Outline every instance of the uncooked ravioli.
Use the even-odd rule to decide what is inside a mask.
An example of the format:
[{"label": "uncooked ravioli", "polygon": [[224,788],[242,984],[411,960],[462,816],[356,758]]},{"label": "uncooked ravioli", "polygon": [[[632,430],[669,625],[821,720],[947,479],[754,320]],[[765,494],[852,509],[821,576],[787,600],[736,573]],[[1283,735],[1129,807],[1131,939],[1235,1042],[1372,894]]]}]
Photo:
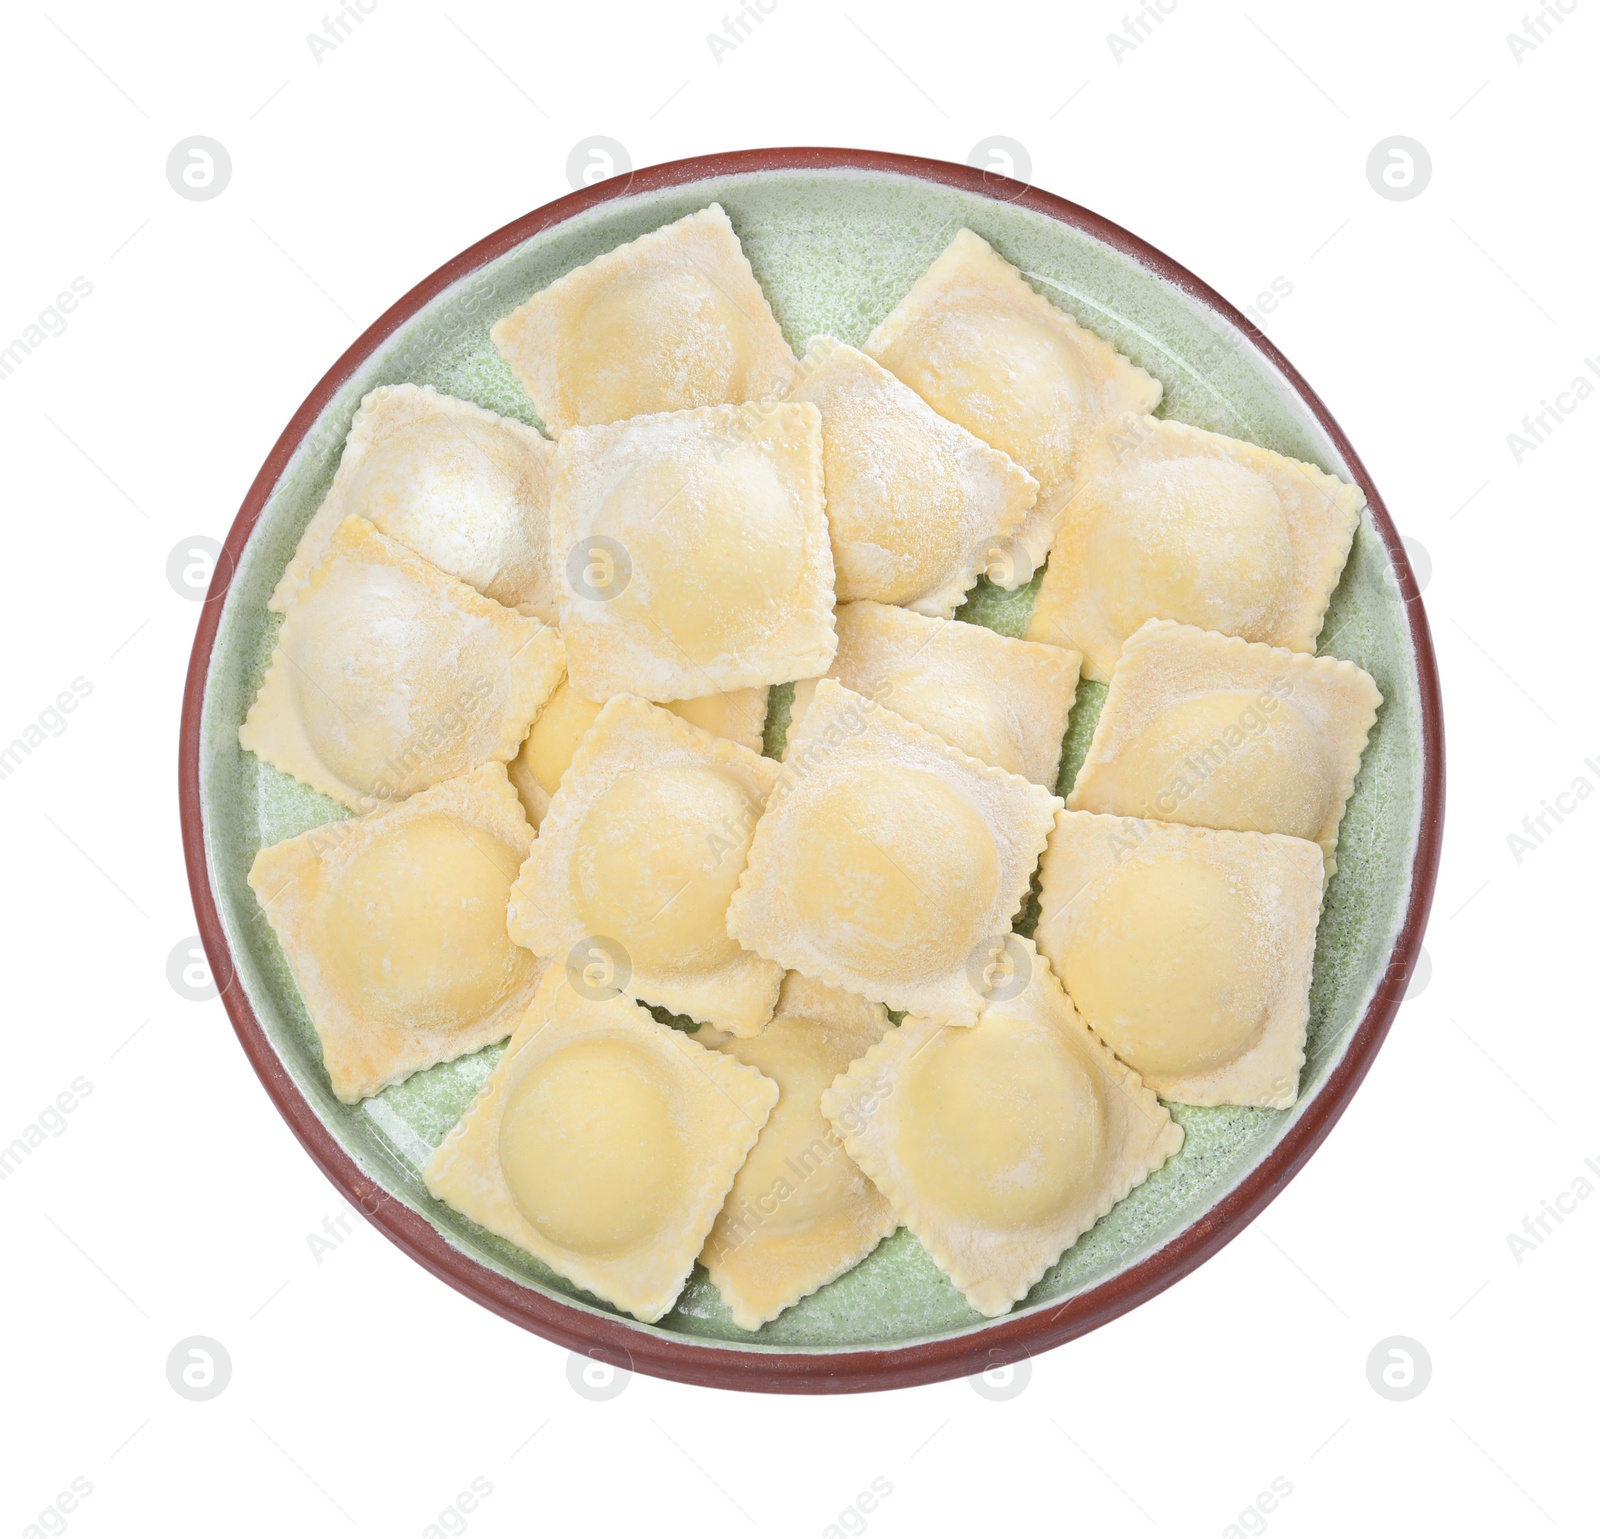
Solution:
[{"label": "uncooked ravioli", "polygon": [[239,730],[239,744],[280,770],[357,811],[372,810],[487,763],[509,761],[561,677],[561,644],[554,628],[505,608],[443,572],[360,517],[351,515],[335,529],[281,628],[261,689]]},{"label": "uncooked ravioli", "polygon": [[754,1069],[697,1045],[688,1034],[662,1026],[624,994],[596,1000],[575,991],[562,966],[549,971],[481,1093],[435,1151],[422,1174],[431,1195],[526,1251],[576,1284],[648,1324],[662,1317],[676,1300],[734,1179],[778,1098],[778,1087]]},{"label": "uncooked ravioli", "polygon": [[917,1010],[971,1023],[981,1003],[983,974],[1011,926],[1060,800],[1041,787],[960,753],[936,735],[825,678],[788,746],[784,768],[755,831],[747,864],[728,912],[728,933],[746,948],[814,978],[896,1009]]},{"label": "uncooked ravioli", "polygon": [[572,687],[593,700],[629,691],[662,704],[810,676],[826,668],[833,655],[833,567],[823,495],[820,419],[814,405],[797,404],[760,409],[721,407],[637,417],[611,426],[571,428],[559,442],[552,498],[552,540],[557,555],[560,621]]},{"label": "uncooked ravioli", "polygon": [[470,1053],[507,1036],[543,972],[544,963],[510,941],[504,919],[509,892],[533,839],[502,765],[491,763],[382,811],[313,829],[258,851],[248,878],[300,988],[335,1093],[344,1101],[360,1100],[427,1067]]},{"label": "uncooked ravioli", "polygon": [[916,391],[932,408],[1007,455],[1038,481],[1037,499],[1013,534],[1032,564],[1017,565],[1003,586],[1021,586],[1045,559],[1083,457],[1096,433],[1124,412],[1149,412],[1160,400],[1162,385],[1033,289],[1019,271],[973,231],[963,228],[865,342],[863,350]]},{"label": "uncooked ravioli", "polygon": [[725,914],[745,864],[754,829],[780,768],[775,761],[699,729],[635,696],[618,696],[607,702],[582,740],[541,825],[539,838],[512,891],[508,922],[511,937],[538,955],[565,958],[578,946],[598,941],[611,955],[627,958],[618,986],[649,1002],[738,1034],[754,1034],[771,1015],[782,977],[782,966],[742,949],[728,934]]},{"label": "uncooked ravioli", "polygon": [[1182,1147],[1183,1132],[1133,1071],[1120,1063],[1090,1034],[1033,943],[1017,937],[1011,942],[1026,973],[1022,988],[985,1002],[974,1024],[966,1027],[913,1015],[852,1066],[822,1098],[822,1109],[846,1147],[975,1311],[991,1317],[1007,1312],[1083,1232]]},{"label": "uncooked ravioli", "polygon": [[491,327],[492,340],[554,434],[577,425],[610,423],[645,414],[781,397],[794,376],[795,362],[723,208],[712,205],[615,248],[563,276]]}]

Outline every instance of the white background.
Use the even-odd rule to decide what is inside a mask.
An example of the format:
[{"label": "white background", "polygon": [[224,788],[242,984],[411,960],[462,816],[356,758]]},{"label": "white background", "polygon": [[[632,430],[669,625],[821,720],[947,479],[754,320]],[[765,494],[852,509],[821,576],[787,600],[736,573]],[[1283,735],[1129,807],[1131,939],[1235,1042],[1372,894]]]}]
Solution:
[{"label": "white background", "polygon": [[[1588,800],[1519,861],[1507,837],[1600,759],[1593,637],[1598,403],[1588,401],[1518,465],[1506,438],[1599,354],[1594,216],[1596,0],[1575,0],[1555,39],[1514,57],[1523,0],[1449,7],[1185,0],[1120,59],[1106,43],[1134,0],[973,7],[784,1],[720,62],[706,43],[721,3],[543,7],[380,0],[351,37],[315,60],[319,8],[52,3],[3,24],[5,239],[0,249],[0,345],[82,275],[94,293],[0,385],[4,515],[2,741],[82,677],[93,693],[0,787],[7,959],[0,1144],[20,1135],[80,1075],[93,1089],[0,1185],[4,1248],[3,1533],[23,1533],[79,1477],[66,1531],[87,1535],[423,1535],[476,1476],[492,1487],[464,1531],[824,1534],[875,1477],[893,1489],[853,1531],[1225,1535],[1277,1476],[1293,1493],[1239,1530],[1278,1534],[1591,1532],[1600,1199],[1588,1198],[1519,1260],[1506,1237],[1599,1161],[1593,892],[1600,805]],[[1433,573],[1425,595],[1443,667],[1451,757],[1448,846],[1427,944],[1434,968],[1324,1149],[1248,1233],[1157,1301],[1034,1364],[1025,1390],[996,1404],[964,1382],[838,1401],[732,1396],[639,1378],[602,1404],[570,1388],[565,1353],[467,1303],[362,1224],[317,1260],[308,1241],[342,1206],[260,1091],[217,1002],[186,1002],[167,983],[168,953],[195,930],[180,857],[175,769],[180,691],[199,606],[168,585],[167,554],[188,535],[221,536],[281,427],[338,352],[417,279],[495,227],[566,192],[568,151],[596,133],[622,141],[636,165],[743,146],[839,142],[961,161],[990,134],[1026,145],[1036,181],[1151,239],[1243,307],[1280,277],[1293,288],[1265,325],[1338,416]],[[165,179],[168,150],[197,133],[228,147],[233,180],[215,201],[183,201]],[[1367,183],[1368,151],[1394,133],[1423,142],[1434,170],[1421,197],[1389,202]],[[225,1344],[233,1377],[220,1397],[194,1404],[168,1387],[167,1353],[194,1334]],[[1368,1352],[1394,1334],[1423,1343],[1433,1375],[1421,1396],[1395,1404],[1368,1385]]]}]

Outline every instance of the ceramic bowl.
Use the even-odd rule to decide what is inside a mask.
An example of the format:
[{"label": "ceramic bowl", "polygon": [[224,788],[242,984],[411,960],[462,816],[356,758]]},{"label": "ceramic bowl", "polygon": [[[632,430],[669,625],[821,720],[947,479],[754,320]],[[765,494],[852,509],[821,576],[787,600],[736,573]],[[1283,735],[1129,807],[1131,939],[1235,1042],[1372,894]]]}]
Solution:
[{"label": "ceramic bowl", "polygon": [[[499,230],[428,277],[369,328],[317,385],[274,446],[233,523],[202,615],[187,683],[181,745],[182,827],[200,932],[239,1039],[281,1113],[331,1180],[405,1252],[460,1290],[515,1323],[613,1365],[708,1385],[799,1392],[878,1389],[975,1373],[1034,1354],[1092,1329],[1166,1288],[1240,1232],[1305,1163],[1349,1101],[1383,1041],[1416,958],[1436,876],[1443,805],[1442,725],[1433,651],[1415,581],[1381,497],[1338,425],[1297,371],[1236,309],[1170,258],[1096,215],[1043,191],[964,166],[856,150],[751,150],[652,167],[578,191]],[[1298,1102],[1291,1110],[1173,1108],[1187,1135],[1183,1152],[1083,1236],[1010,1315],[989,1322],[974,1314],[905,1229],[849,1273],[752,1334],[739,1329],[698,1267],[673,1311],[651,1327],[637,1324],[429,1197],[418,1176],[424,1162],[488,1075],[499,1047],[429,1070],[353,1108],[333,1097],[298,990],[245,881],[256,849],[345,812],[240,750],[235,732],[257,688],[279,623],[265,603],[329,483],[358,401],[376,385],[415,380],[532,423],[534,410],[489,343],[489,325],[570,268],[715,200],[725,206],[795,352],[817,331],[859,344],[963,223],[985,236],[1047,295],[1165,383],[1163,414],[1310,461],[1363,487],[1368,502],[1320,646],[1369,670],[1385,698],[1346,817],[1318,939],[1307,1054]],[[1032,596],[981,590],[962,615],[1018,634]],[[1083,685],[1069,736],[1062,783],[1069,786],[1105,690]]]}]

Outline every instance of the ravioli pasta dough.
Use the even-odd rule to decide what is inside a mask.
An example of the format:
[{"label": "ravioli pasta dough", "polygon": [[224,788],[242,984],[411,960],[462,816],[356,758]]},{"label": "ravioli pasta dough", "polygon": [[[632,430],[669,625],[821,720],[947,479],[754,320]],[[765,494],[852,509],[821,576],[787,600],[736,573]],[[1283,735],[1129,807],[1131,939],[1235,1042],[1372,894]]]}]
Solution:
[{"label": "ravioli pasta dough", "polygon": [[1033,289],[1020,272],[970,229],[962,229],[865,343],[864,351],[900,378],[940,413],[1007,455],[1038,481],[1038,498],[1014,533],[1032,563],[1018,565],[1002,586],[1021,586],[1045,558],[1092,435],[1125,412],[1151,412],[1160,400],[1162,385]]},{"label": "ravioli pasta dough", "polygon": [[563,958],[596,939],[604,952],[618,947],[627,964],[617,986],[648,1002],[738,1034],[753,1034],[770,1018],[782,978],[782,967],[743,949],[728,935],[725,912],[744,866],[753,830],[780,769],[776,762],[698,729],[637,697],[619,696],[607,703],[582,741],[546,815],[536,843],[512,891],[508,922],[511,937],[540,956]]},{"label": "ravioli pasta dough", "polygon": [[[564,678],[531,728],[508,772],[531,822],[538,827],[578,745],[604,705],[580,696]],[[665,703],[665,708],[695,726],[758,753],[762,751],[769,690],[764,686]]]},{"label": "ravioli pasta dough", "polygon": [[580,424],[609,423],[644,414],[781,397],[794,376],[795,362],[724,210],[715,204],[621,246],[566,274],[493,326],[490,337],[554,434]]},{"label": "ravioli pasta dough", "polygon": [[1026,985],[1010,998],[986,1001],[975,1025],[964,1027],[912,1015],[823,1093],[822,1110],[852,1156],[976,1312],[991,1317],[1005,1313],[1029,1291],[1077,1238],[1180,1149],[1184,1133],[1134,1072],[1118,1061],[1091,1035],[1031,942],[1018,938],[1011,943],[1025,957]]},{"label": "ravioli pasta dough", "polygon": [[483,1090],[432,1156],[423,1174],[430,1193],[481,1226],[520,1247],[580,1287],[648,1324],[661,1318],[675,1302],[734,1179],[778,1099],[778,1087],[756,1070],[696,1044],[689,1035],[663,1026],[626,996],[600,1001],[580,997],[558,965],[550,969]]},{"label": "ravioli pasta dough", "polygon": [[570,429],[559,444],[552,502],[553,551],[557,554],[560,621],[572,686],[591,700],[627,691],[661,703],[812,676],[827,667],[833,656],[833,564],[824,509],[820,417],[810,403],[763,408],[716,407],[635,418],[612,426]]},{"label": "ravioli pasta dough", "polygon": [[1282,835],[1222,831],[1066,810],[1059,815],[1043,861],[1037,942],[1092,1030],[1162,1098],[1186,1104],[1288,1107],[1294,1103],[1304,1056],[1312,962],[1323,890],[1323,856],[1316,844]]},{"label": "ravioli pasta dough", "polygon": [[369,811],[492,761],[509,762],[561,677],[561,646],[556,630],[485,598],[353,514],[338,526],[284,621],[259,693],[239,730],[239,744],[273,766],[356,811]]},{"label": "ravioli pasta dough", "polygon": [[1026,635],[1031,639],[1082,650],[1085,677],[1107,683],[1123,642],[1149,618],[1164,618],[1304,653],[1313,652],[1328,604],[1346,560],[1364,500],[1361,490],[1315,468],[1248,443],[1172,421],[1129,416],[1098,442],[1062,520]]},{"label": "ravioli pasta dough", "polygon": [[[671,1311],[698,1256],[725,1306],[720,1332],[806,1333],[790,1312],[906,1225],[976,1312],[993,1318],[1027,1297],[1079,1237],[1180,1150],[1184,1132],[1158,1098],[1194,1106],[1290,1107],[1299,1089],[1320,903],[1381,696],[1355,664],[1311,655],[1361,515],[1360,490],[1269,450],[1153,416],[1162,385],[1069,315],[970,229],[960,231],[859,348],[819,334],[798,366],[724,209],[713,204],[574,268],[492,325],[492,341],[554,437],[421,384],[384,384],[360,401],[331,484],[271,597],[283,626],[238,741],[266,763],[359,813],[260,850],[249,881],[299,987],[334,1093],[348,1104],[511,1038],[422,1174],[432,1196],[592,1296],[648,1324]],[[1067,810],[1053,793],[1081,676],[1110,686]],[[1023,640],[953,616],[1000,613],[977,580],[1018,590],[1050,554]],[[763,754],[771,688],[793,683],[783,762]],[[405,1092],[416,1105],[485,1071],[464,1063]],[[1012,933],[1023,914],[1038,872],[1037,943]],[[691,1018],[691,1032],[661,1026],[645,1006]]]},{"label": "ravioli pasta dough", "polygon": [[890,1025],[883,1008],[790,972],[785,978],[774,1017],[755,1038],[736,1038],[702,1027],[696,1037],[762,1072],[779,1087],[779,1099],[706,1241],[701,1260],[741,1329],[753,1330],[857,1264],[899,1225],[888,1203],[845,1152],[820,1110],[820,1097],[836,1076],[880,1041]]},{"label": "ravioli pasta dough", "polygon": [[[949,620],[930,620],[909,610],[864,601],[840,606],[836,613],[838,649],[828,674],[849,689],[934,732],[960,751],[1053,790],[1057,780],[1062,743],[1078,683],[1079,654],[1062,649],[1007,637],[985,627]],[[803,716],[817,685],[803,680],[796,686],[790,718],[791,734]]]},{"label": "ravioli pasta dough", "polygon": [[790,743],[782,773],[756,826],[746,867],[727,912],[728,935],[765,958],[894,1009],[923,1011],[967,1024],[977,1018],[984,977],[1024,896],[1060,800],[1037,786],[961,753],[933,734],[825,678]]},{"label": "ravioli pasta dough", "polygon": [[533,839],[502,765],[491,763],[382,812],[326,825],[260,850],[250,870],[249,882],[282,947],[322,1047],[324,1064],[338,1098],[353,1103],[426,1068],[505,1038],[532,995],[545,964],[509,941],[504,919],[509,890]]},{"label": "ravioli pasta dough", "polygon": [[553,446],[533,429],[426,387],[404,384],[380,387],[366,396],[355,416],[331,489],[306,529],[268,607],[286,613],[326,549],[334,531],[347,516],[360,515],[384,533],[504,606],[546,621],[556,618],[549,566],[549,495]]},{"label": "ravioli pasta dough", "polygon": [[866,354],[826,336],[812,337],[789,401],[813,403],[821,412],[828,514],[839,601],[870,600],[904,605],[923,614],[950,618],[991,559],[991,548],[1017,528],[1037,497],[1037,481],[1007,456],[937,413],[913,391]]},{"label": "ravioli pasta dough", "polygon": [[1350,662],[1251,643],[1168,621],[1151,620],[1124,644],[1090,747],[1067,801],[1068,808],[1244,831],[1286,834],[1318,842],[1333,874],[1338,830],[1382,696],[1371,676]]}]

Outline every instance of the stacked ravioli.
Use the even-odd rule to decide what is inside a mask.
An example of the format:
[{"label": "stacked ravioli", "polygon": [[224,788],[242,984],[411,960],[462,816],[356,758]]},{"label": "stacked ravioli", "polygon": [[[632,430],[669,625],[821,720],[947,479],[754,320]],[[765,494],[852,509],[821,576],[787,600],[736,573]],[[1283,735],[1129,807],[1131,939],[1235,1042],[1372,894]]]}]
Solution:
[{"label": "stacked ravioli", "polygon": [[[333,481],[270,601],[284,621],[240,744],[355,813],[259,851],[249,879],[301,991],[335,1096],[352,1104],[435,1065],[505,1042],[480,1092],[422,1172],[433,1196],[607,1304],[650,1323],[671,1311],[698,1259],[741,1328],[755,1330],[857,1265],[902,1225],[982,1316],[1013,1309],[1079,1237],[1182,1149],[1170,1105],[1290,1107],[1297,1096],[1323,887],[1380,697],[1365,672],[1314,650],[1362,509],[1359,490],[1269,450],[1154,416],[1161,384],[1045,297],[979,235],[963,229],[859,347],[820,335],[795,357],[724,211],[714,204],[577,267],[494,324],[490,335],[548,433],[414,384],[383,386],[360,403]],[[977,583],[1025,588],[1045,565],[1024,637],[954,618]],[[1104,696],[1091,747],[1064,800],[1056,794],[1069,720]]]}]

